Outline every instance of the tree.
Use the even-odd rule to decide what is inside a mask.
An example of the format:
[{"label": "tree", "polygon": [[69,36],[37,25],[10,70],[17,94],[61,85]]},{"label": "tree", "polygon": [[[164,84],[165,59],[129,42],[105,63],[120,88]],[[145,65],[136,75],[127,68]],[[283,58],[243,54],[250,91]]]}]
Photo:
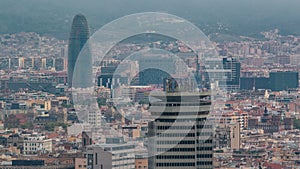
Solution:
[{"label": "tree", "polygon": [[294,119],[293,124],[295,129],[300,129],[300,120],[298,119]]},{"label": "tree", "polygon": [[9,128],[18,128],[20,123],[20,120],[16,118],[17,117],[13,114],[11,114],[7,117],[5,117],[5,118],[4,124],[5,128],[11,129]]},{"label": "tree", "polygon": [[141,100],[140,99],[139,104],[143,105],[144,104],[149,104],[149,100]]},{"label": "tree", "polygon": [[65,130],[68,126],[68,125],[64,123],[50,122],[52,123],[47,123],[45,126],[45,130],[50,131],[54,131],[55,127],[59,127],[60,126],[64,128]]},{"label": "tree", "polygon": [[26,123],[21,125],[20,127],[24,129],[33,129],[33,127],[34,127],[32,123],[28,122]]},{"label": "tree", "polygon": [[99,107],[107,105],[106,104],[106,98],[97,98],[97,102]]}]

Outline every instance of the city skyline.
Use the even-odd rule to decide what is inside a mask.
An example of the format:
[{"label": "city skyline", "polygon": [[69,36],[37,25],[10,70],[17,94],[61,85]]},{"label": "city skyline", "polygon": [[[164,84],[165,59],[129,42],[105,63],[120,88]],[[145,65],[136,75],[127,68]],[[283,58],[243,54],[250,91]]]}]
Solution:
[{"label": "city skyline", "polygon": [[[297,18],[296,1],[283,2],[277,0],[234,2],[234,0],[212,2],[208,0],[187,2],[165,1],[158,6],[158,1],[142,2],[135,0],[118,2],[114,0],[97,2],[93,0],[86,2],[66,0],[60,2],[48,0],[35,3],[35,8],[28,8],[35,0],[21,0],[19,4],[9,6],[12,2],[0,2],[0,19],[3,23],[0,29],[0,168],[81,169],[196,169],[200,168],[233,169],[249,168],[270,169],[299,168],[300,164],[300,33],[295,32]],[[13,17],[28,9],[32,11],[17,19]],[[8,9],[21,7],[13,13]]]}]

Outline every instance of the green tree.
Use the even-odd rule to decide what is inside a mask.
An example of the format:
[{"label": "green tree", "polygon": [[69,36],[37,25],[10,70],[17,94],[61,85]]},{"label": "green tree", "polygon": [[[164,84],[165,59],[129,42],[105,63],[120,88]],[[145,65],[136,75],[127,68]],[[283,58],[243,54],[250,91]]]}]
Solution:
[{"label": "green tree", "polygon": [[33,127],[34,127],[32,123],[28,122],[19,126],[24,129],[33,129]]},{"label": "green tree", "polygon": [[106,104],[106,98],[97,98],[97,102],[99,107],[107,105]]},{"label": "green tree", "polygon": [[298,119],[294,119],[293,124],[295,129],[300,129],[300,120]]},{"label": "green tree", "polygon": [[60,126],[64,128],[65,130],[68,126],[68,125],[64,123],[50,122],[52,123],[47,123],[45,126],[45,130],[50,131],[54,131],[55,127],[59,127]]}]

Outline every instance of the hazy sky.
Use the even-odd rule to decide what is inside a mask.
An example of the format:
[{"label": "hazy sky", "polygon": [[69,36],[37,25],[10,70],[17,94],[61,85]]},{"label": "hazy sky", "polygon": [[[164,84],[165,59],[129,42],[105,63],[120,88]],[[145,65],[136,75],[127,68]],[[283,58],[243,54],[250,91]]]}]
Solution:
[{"label": "hazy sky", "polygon": [[86,15],[92,29],[96,30],[106,23],[125,15],[139,12],[156,11],[174,14],[189,20],[197,25],[207,33],[216,32],[216,25],[220,23],[229,29],[223,33],[234,34],[243,34],[248,35],[257,34],[261,31],[265,31],[269,29],[279,28],[285,34],[300,34],[300,0],[0,0],[0,33],[5,33],[25,31],[36,31],[41,33],[58,34],[64,34],[68,32],[70,27],[71,21],[74,15],[78,13],[82,13]]}]

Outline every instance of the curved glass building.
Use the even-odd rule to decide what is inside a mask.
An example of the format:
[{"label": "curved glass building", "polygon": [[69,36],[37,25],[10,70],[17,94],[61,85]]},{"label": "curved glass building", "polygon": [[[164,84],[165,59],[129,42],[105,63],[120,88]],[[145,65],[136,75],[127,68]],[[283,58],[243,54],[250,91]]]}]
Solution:
[{"label": "curved glass building", "polygon": [[[88,41],[90,34],[87,20],[84,15],[80,14],[79,14],[74,17],[72,24],[69,40],[68,49],[68,84],[69,88],[73,87],[78,88],[83,88],[90,87],[91,85],[90,80],[92,72],[92,60],[91,55],[89,49],[89,47],[85,47],[83,52],[82,50],[87,41]],[[73,75],[76,76],[76,82],[73,82]],[[80,64],[76,66],[76,62],[80,62]],[[81,56],[79,59],[78,57],[80,53],[81,51]]]}]

